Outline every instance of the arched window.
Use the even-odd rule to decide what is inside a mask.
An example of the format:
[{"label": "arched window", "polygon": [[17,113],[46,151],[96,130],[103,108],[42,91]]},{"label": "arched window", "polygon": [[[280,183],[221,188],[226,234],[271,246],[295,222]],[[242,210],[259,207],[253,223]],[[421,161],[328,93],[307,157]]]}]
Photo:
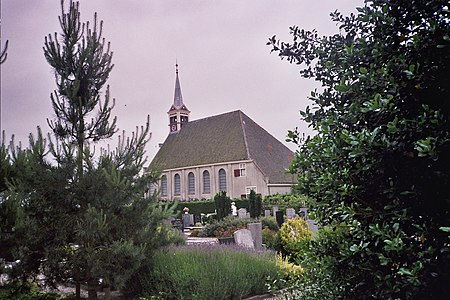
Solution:
[{"label": "arched window", "polygon": [[194,174],[193,172],[189,172],[188,175],[188,194],[195,194],[195,179]]},{"label": "arched window", "polygon": [[210,176],[209,171],[205,170],[203,173],[203,193],[205,194],[209,194],[210,192]]},{"label": "arched window", "polygon": [[220,169],[218,173],[219,175],[219,191],[225,191],[225,193],[227,189],[226,174],[226,173],[224,169]]},{"label": "arched window", "polygon": [[165,175],[164,174],[161,178],[161,195],[163,196],[167,196],[167,176]]},{"label": "arched window", "polygon": [[180,176],[179,174],[175,174],[174,179],[174,194],[176,195],[180,195],[181,191],[181,187]]}]

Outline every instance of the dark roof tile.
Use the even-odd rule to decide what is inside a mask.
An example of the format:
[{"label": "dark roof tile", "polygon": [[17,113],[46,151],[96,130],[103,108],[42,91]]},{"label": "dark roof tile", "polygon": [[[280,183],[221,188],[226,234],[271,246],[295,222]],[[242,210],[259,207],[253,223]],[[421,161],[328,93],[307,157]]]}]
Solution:
[{"label": "dark roof tile", "polygon": [[292,176],[286,173],[285,171],[293,157],[293,153],[285,146],[247,116],[239,110],[185,123],[180,131],[169,134],[167,138],[150,165],[150,169],[157,169],[162,170],[217,163],[252,159],[269,179],[269,183],[292,183]]}]

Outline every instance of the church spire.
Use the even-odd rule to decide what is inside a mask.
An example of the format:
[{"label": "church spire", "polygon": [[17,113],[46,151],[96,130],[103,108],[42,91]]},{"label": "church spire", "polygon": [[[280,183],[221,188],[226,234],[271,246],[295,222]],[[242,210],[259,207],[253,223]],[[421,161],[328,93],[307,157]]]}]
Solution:
[{"label": "church spire", "polygon": [[184,104],[183,105],[183,100],[181,90],[179,79],[178,70],[178,63],[176,63],[176,80],[175,85],[174,100],[174,104],[173,102],[174,107],[178,109],[182,107]]},{"label": "church spire", "polygon": [[185,124],[189,122],[190,112],[184,104],[183,101],[180,84],[179,80],[178,69],[178,63],[176,63],[176,79],[175,84],[174,101],[171,107],[168,112],[169,118],[169,129],[170,133],[178,132],[183,126]]}]

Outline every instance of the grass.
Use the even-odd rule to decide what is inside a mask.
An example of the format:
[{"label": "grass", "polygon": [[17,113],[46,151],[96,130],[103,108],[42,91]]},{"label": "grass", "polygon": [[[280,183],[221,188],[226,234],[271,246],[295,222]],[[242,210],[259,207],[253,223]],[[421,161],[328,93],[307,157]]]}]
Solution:
[{"label": "grass", "polygon": [[188,246],[169,248],[158,252],[155,257],[152,275],[148,282],[147,298],[158,296],[163,299],[238,299],[267,292],[266,282],[277,278],[281,275],[276,264],[275,253],[271,252],[258,252],[232,246],[199,245],[201,246]]}]

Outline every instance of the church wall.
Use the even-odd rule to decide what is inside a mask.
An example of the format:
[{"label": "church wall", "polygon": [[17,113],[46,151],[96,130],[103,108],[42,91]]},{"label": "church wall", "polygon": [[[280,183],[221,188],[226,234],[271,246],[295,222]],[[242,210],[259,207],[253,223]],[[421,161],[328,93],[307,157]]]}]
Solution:
[{"label": "church wall", "polygon": [[[219,170],[224,168],[226,175],[227,195],[232,198],[240,198],[249,193],[250,189],[256,189],[256,192],[264,196],[269,194],[269,189],[267,185],[267,179],[257,166],[250,160],[220,164],[196,166],[183,169],[167,170],[161,174],[167,176],[167,196],[160,195],[161,200],[168,201],[183,201],[208,199],[212,199],[215,194],[219,192]],[[203,190],[203,173],[205,170],[209,172],[210,178],[210,192],[208,193]],[[194,175],[195,193],[189,193],[189,182],[188,175],[191,171]],[[180,177],[180,193],[175,194],[175,176],[177,173]],[[159,190],[161,190],[161,182],[159,182]]]},{"label": "church wall", "polygon": [[281,184],[279,185],[269,185],[268,188],[269,194],[288,194],[292,192],[292,185]]}]

